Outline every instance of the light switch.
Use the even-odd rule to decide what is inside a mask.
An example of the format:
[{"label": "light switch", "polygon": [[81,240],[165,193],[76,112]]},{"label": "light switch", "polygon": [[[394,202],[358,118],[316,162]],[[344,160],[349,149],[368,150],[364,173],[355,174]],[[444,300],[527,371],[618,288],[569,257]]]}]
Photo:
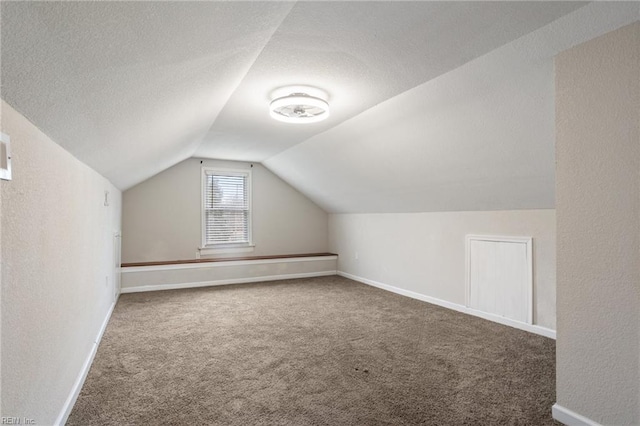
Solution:
[{"label": "light switch", "polygon": [[0,179],[7,180],[11,180],[12,176],[11,167],[11,161],[10,140],[9,136],[5,134],[0,132]]}]

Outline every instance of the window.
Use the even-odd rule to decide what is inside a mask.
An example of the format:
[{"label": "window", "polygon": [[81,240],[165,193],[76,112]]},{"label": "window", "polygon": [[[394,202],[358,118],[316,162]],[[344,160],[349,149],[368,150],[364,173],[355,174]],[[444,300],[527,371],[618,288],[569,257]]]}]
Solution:
[{"label": "window", "polygon": [[203,168],[203,231],[203,248],[223,248],[246,247],[251,246],[251,197],[250,193],[251,175],[250,170],[228,170]]}]

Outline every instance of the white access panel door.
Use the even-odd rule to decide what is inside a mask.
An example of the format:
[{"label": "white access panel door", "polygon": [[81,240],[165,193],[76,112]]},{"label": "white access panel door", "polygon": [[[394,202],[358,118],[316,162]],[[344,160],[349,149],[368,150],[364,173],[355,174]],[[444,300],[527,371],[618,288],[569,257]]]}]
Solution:
[{"label": "white access panel door", "polygon": [[532,324],[532,267],[531,238],[521,237],[497,237],[467,236],[467,306],[480,311],[528,324]]}]

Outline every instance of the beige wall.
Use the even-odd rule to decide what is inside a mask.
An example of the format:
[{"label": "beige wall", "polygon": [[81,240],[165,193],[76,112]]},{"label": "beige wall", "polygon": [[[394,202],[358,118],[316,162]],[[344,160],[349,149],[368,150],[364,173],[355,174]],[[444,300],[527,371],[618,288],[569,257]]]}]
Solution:
[{"label": "beige wall", "polygon": [[[4,261],[2,259],[2,189],[4,185],[4,181],[0,179],[0,414],[2,414],[2,370],[1,366],[3,365],[2,360],[2,287],[3,289],[2,280],[2,265]],[[0,128],[2,121],[2,107],[4,106],[0,103]]]},{"label": "beige wall", "polygon": [[530,236],[534,238],[534,324],[555,330],[555,210],[522,210],[515,211],[457,212],[366,214],[330,214],[329,238],[331,251],[339,254],[338,270],[347,273],[456,304],[465,305],[465,235],[470,234],[510,236]]},{"label": "beige wall", "polygon": [[635,23],[561,53],[556,60],[557,197],[558,275],[557,404],[601,424],[640,424],[640,375],[639,371],[640,291],[640,23]]},{"label": "beige wall", "polygon": [[[57,145],[3,101],[1,129],[11,137],[13,156],[13,181],[1,183],[2,199],[1,213],[2,227],[1,243],[2,275],[2,351],[1,416],[29,417],[39,425],[52,425],[59,416],[114,300],[113,232],[120,230],[120,192],[105,179]],[[104,190],[110,191],[110,206],[104,207]]]},{"label": "beige wall", "polygon": [[[209,160],[189,159],[178,164],[126,191],[123,195],[123,262],[193,259],[201,242],[201,167],[251,168],[249,163]],[[230,256],[306,253],[327,251],[327,214],[303,195],[261,165],[256,163],[252,169],[252,210],[254,251],[250,253],[235,254]]]}]

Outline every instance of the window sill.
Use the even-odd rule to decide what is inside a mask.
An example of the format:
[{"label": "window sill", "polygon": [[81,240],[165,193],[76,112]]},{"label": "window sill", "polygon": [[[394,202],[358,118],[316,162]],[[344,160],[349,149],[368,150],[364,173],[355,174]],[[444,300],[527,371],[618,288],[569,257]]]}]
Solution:
[{"label": "window sill", "polygon": [[198,257],[203,256],[219,254],[242,253],[253,252],[256,244],[243,244],[241,245],[233,245],[214,247],[213,246],[207,247],[200,247],[198,250]]}]

